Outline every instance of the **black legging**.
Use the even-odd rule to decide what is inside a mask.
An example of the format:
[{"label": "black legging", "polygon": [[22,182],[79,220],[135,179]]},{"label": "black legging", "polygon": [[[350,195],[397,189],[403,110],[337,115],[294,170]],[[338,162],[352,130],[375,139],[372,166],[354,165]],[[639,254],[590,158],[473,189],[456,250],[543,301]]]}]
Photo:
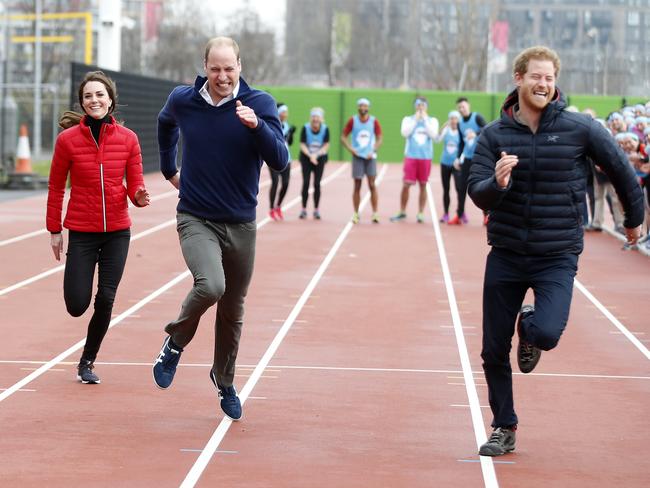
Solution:
[{"label": "black legging", "polygon": [[94,305],[94,312],[89,322],[86,342],[82,356],[85,360],[94,361],[109,325],[116,292],[123,273],[127,257],[130,239],[130,229],[104,233],[69,231],[69,241],[64,276],[64,297],[67,310],[74,317],[81,316],[87,309],[91,301],[95,266],[98,265],[98,282]]},{"label": "black legging", "polygon": [[468,185],[468,181],[470,170],[472,163],[472,159],[465,159],[463,164],[461,166],[461,188],[458,197],[458,209],[457,214],[459,218],[464,214],[465,210],[465,202],[467,193]]},{"label": "black legging", "polygon": [[318,164],[314,165],[305,157],[301,157],[300,159],[302,170],[303,183],[302,188],[302,207],[306,209],[309,192],[310,176],[312,172],[314,175],[314,179],[313,186],[314,190],[313,194],[314,208],[318,208],[321,194],[320,189],[320,182],[324,171],[324,167],[327,160],[326,156],[318,158]]},{"label": "black legging", "polygon": [[453,175],[455,189],[459,200],[462,187],[462,180],[461,171],[454,168],[453,165],[448,165],[440,164],[441,172],[441,178],[443,190],[443,205],[445,214],[449,214],[450,198],[450,180]]},{"label": "black legging", "polygon": [[[281,206],[288,189],[290,178],[291,163],[289,162],[288,166],[282,171],[278,172],[269,167],[272,183],[271,181],[270,194],[270,208],[272,209]],[[275,200],[280,179],[282,182],[278,199],[276,205]]]}]

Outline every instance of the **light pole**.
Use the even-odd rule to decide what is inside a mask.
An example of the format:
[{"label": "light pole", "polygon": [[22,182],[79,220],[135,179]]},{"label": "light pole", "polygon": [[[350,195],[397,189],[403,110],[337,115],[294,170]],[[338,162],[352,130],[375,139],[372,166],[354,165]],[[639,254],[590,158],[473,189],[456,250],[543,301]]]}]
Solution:
[{"label": "light pole", "polygon": [[598,53],[599,47],[598,40],[599,30],[595,27],[591,27],[586,34],[591,40],[592,38],[594,43],[593,48],[593,56],[594,60],[593,65],[593,93],[598,95],[597,84],[597,73]]}]

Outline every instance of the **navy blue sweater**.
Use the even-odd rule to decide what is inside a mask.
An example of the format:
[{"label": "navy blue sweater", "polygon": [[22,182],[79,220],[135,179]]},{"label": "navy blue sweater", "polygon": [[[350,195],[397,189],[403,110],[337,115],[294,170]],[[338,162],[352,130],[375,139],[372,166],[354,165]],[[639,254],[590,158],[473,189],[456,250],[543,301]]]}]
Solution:
[{"label": "navy blue sweater", "polygon": [[[289,159],[274,99],[267,93],[250,88],[241,77],[237,98],[217,107],[211,106],[201,96],[199,91],[206,81],[206,77],[197,77],[194,86],[178,86],[172,91],[158,117],[158,136],[161,171],[167,180],[177,173],[176,161],[179,137],[182,133],[182,156],[178,212],[184,212],[216,222],[231,223],[251,222],[255,220],[261,165],[264,160],[271,168],[280,171],[286,167]],[[254,129],[247,128],[235,114],[236,100],[253,109],[258,119],[258,126]]]}]

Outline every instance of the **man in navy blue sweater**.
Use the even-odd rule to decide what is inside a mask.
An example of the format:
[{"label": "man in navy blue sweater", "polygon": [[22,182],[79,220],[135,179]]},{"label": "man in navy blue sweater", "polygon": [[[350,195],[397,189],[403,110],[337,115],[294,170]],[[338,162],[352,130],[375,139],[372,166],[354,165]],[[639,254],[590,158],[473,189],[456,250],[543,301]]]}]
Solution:
[{"label": "man in navy blue sweater", "polygon": [[[210,377],[218,391],[222,410],[234,421],[242,417],[241,403],[233,385],[235,366],[243,320],[244,301],[252,275],[255,250],[257,197],[261,165],[264,160],[273,170],[281,171],[287,166],[289,157],[283,136],[275,101],[266,93],[250,88],[240,76],[241,66],[238,44],[230,38],[218,37],[207,42],[204,57],[205,77],[197,77],[194,86],[179,86],[173,90],[158,117],[158,133],[161,172],[179,192],[177,211],[177,229],[184,258],[195,282],[183,303],[179,316],[164,327],[168,335],[153,368],[154,381],[159,388],[166,389],[171,385],[182,352],[196,332],[201,316],[218,301],[215,326],[215,352]],[[183,135],[181,172],[175,167],[179,134]]]}]

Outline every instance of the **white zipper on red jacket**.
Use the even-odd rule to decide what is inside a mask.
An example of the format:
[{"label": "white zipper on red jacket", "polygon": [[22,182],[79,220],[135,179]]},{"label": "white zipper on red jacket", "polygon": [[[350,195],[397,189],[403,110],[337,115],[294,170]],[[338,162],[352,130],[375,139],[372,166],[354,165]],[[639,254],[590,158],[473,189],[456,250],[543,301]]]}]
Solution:
[{"label": "white zipper on red jacket", "polygon": [[[100,179],[102,198],[102,208],[103,230],[105,232],[107,232],[106,203],[105,200],[105,190],[104,179],[103,164],[100,160]],[[100,129],[100,134],[99,139],[102,140],[102,136],[104,132],[105,123],[104,125],[103,123]],[[91,137],[95,143],[97,148],[99,152],[99,145],[92,135],[92,130],[91,133]]]}]

